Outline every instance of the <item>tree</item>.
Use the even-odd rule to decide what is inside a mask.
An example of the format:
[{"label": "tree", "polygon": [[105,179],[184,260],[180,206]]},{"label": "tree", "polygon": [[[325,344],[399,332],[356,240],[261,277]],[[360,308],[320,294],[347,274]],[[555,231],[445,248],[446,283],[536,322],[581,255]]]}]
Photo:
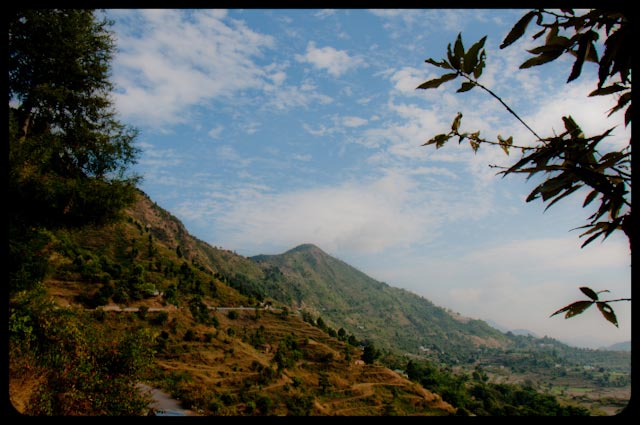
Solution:
[{"label": "tree", "polygon": [[[118,217],[124,206],[133,201],[139,177],[128,173],[129,166],[135,163],[138,151],[133,145],[138,130],[117,121],[110,96],[113,88],[109,78],[114,46],[113,36],[109,29],[110,21],[98,18],[93,10],[24,9],[8,11],[9,189],[7,207],[10,223],[10,269],[13,276],[19,276],[23,264],[19,241],[37,239],[31,230],[35,226],[57,227],[99,223]],[[31,247],[32,253],[38,245]]]},{"label": "tree", "polygon": [[364,350],[362,356],[362,360],[367,364],[372,364],[374,363],[376,359],[380,357],[381,353],[375,346],[372,342],[369,342],[364,348]]},{"label": "tree", "polygon": [[[509,167],[500,167],[499,175],[526,174],[528,179],[535,175],[543,176],[543,181],[533,189],[525,201],[540,199],[549,207],[582,188],[588,190],[582,207],[586,207],[598,198],[600,205],[580,229],[586,229],[579,237],[586,237],[582,248],[601,236],[604,240],[615,231],[625,232],[632,250],[631,175],[631,140],[623,149],[604,152],[598,144],[612,133],[613,128],[588,138],[570,115],[562,117],[565,129],[560,135],[541,137],[497,95],[478,81],[485,66],[486,53],[484,49],[486,35],[466,50],[460,33],[454,43],[447,46],[447,57],[439,61],[429,58],[425,62],[447,71],[444,75],[420,84],[417,89],[434,89],[447,82],[462,78],[463,82],[456,92],[462,93],[479,87],[500,102],[534,137],[533,143],[515,144],[512,137],[504,138],[498,134],[497,140],[488,140],[480,137],[480,132],[461,132],[462,113],[457,114],[448,133],[441,133],[428,140],[422,146],[433,145],[438,149],[455,136],[461,144],[466,138],[475,152],[483,145],[499,146],[508,155],[515,150],[521,150],[521,157]],[[521,70],[552,62],[566,53],[576,57],[566,83],[573,81],[580,77],[585,61],[598,64],[598,84],[588,96],[616,96],[617,102],[607,115],[623,110],[625,126],[631,124],[631,55],[633,48],[628,11],[592,9],[578,15],[571,9],[552,10],[537,9],[526,12],[513,27],[500,45],[501,50],[510,46],[523,36],[532,20],[541,29],[532,36],[535,41],[546,34],[544,43],[529,51],[533,56],[520,65]],[[573,303],[557,311],[553,315],[565,312],[565,319],[583,313],[591,305],[596,304],[606,319],[617,326],[615,314],[609,303],[631,299],[599,300],[597,291],[584,287],[580,289],[591,299]],[[598,42],[603,34],[604,42]]]},{"label": "tree", "polygon": [[111,100],[110,66],[115,46],[109,27],[112,23],[91,10],[69,9],[9,9],[7,13],[8,27],[8,104],[9,180],[6,207],[9,218],[9,244],[8,257],[10,304],[9,308],[10,376],[14,379],[22,374],[21,362],[43,372],[37,379],[37,392],[24,413],[52,415],[76,414],[125,415],[139,414],[149,401],[135,387],[152,359],[153,337],[144,330],[124,336],[122,341],[106,339],[91,328],[82,312],[56,308],[49,300],[42,282],[47,270],[47,247],[57,230],[105,223],[119,218],[125,206],[135,200],[138,177],[129,173],[129,166],[135,163],[138,151],[133,144],[137,130],[118,121]]}]

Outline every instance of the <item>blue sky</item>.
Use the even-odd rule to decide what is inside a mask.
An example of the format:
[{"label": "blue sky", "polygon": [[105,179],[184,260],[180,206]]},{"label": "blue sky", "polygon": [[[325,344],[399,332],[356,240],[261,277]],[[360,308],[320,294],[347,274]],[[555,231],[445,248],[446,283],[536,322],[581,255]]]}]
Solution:
[{"label": "blue sky", "polygon": [[561,116],[571,114],[588,135],[618,125],[605,144],[616,149],[630,139],[621,114],[606,118],[612,99],[586,97],[595,87],[597,75],[594,65],[586,64],[581,79],[565,84],[572,63],[568,57],[542,67],[518,70],[529,49],[539,44],[528,37],[501,51],[498,46],[524,11],[503,9],[320,10],[316,9],[181,10],[119,9],[105,12],[113,19],[118,50],[113,63],[114,101],[121,120],[141,130],[137,142],[142,154],[134,170],[144,177],[140,189],[183,222],[191,234],[209,243],[247,256],[280,253],[303,243],[312,243],[376,279],[409,290],[465,316],[490,320],[509,328],[523,328],[579,346],[595,347],[630,339],[630,302],[614,303],[620,329],[605,321],[595,309],[569,321],[550,313],[583,296],[578,286],[610,291],[611,298],[630,297],[630,257],[626,239],[618,234],[580,250],[579,232],[569,230],[583,225],[590,212],[581,208],[585,193],[579,192],[545,212],[543,203],[523,201],[536,184],[519,176],[500,178],[488,164],[507,165],[514,161],[499,149],[481,148],[475,155],[468,145],[454,143],[439,150],[420,145],[438,133],[447,132],[457,112],[463,113],[463,130],[479,130],[484,137],[511,136],[520,144],[532,143],[532,136],[494,99],[477,89],[456,94],[459,83],[448,83],[435,90],[416,90],[417,85],[442,73],[424,60],[444,58],[446,47],[461,32],[466,48],[486,34],[487,65],[481,81],[505,100],[537,133],[548,136],[563,131]]}]

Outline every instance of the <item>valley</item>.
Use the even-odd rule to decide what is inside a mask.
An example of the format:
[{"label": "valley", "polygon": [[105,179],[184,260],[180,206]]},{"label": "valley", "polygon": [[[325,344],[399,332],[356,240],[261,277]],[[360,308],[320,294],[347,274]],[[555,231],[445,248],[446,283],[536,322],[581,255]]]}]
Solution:
[{"label": "valley", "polygon": [[[503,333],[479,320],[463,319],[414,294],[377,281],[308,243],[281,255],[246,258],[224,249],[213,247],[189,235],[178,220],[141,193],[123,221],[114,224],[52,234],[46,251],[51,265],[43,287],[43,309],[39,314],[67,329],[78,329],[74,350],[118,353],[126,362],[137,359],[123,341],[150,342],[149,367],[141,368],[138,380],[181,401],[181,407],[199,415],[318,415],[373,416],[525,414],[546,405],[551,411],[610,415],[618,413],[630,398],[630,353],[575,349],[552,339]],[[37,385],[42,379],[59,380],[56,372],[36,367],[34,359],[17,349],[11,360],[10,400],[19,411],[29,412],[33,403],[43,403]],[[17,298],[11,303],[16,312],[32,303]],[[12,326],[18,330],[20,313],[15,313]],[[517,395],[524,405],[512,405]],[[94,346],[85,346],[85,339],[95,341]]]}]

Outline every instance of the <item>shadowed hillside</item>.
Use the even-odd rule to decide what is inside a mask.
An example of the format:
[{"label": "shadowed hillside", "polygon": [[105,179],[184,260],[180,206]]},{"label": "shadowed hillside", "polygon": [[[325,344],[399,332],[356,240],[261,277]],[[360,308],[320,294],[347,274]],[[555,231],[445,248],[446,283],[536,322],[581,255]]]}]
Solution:
[{"label": "shadowed hillside", "polygon": [[[544,371],[560,360],[555,351],[565,349],[553,341],[503,334],[483,322],[454,315],[419,296],[377,281],[308,243],[280,255],[244,257],[222,248],[214,247],[190,235],[180,221],[140,192],[121,222],[44,232],[48,241],[42,255],[49,259],[42,297],[35,295],[36,302],[20,295],[13,299],[11,328],[14,335],[39,334],[58,345],[66,366],[60,369],[43,368],[31,352],[13,349],[10,364],[10,401],[18,411],[30,414],[42,411],[52,397],[59,397],[67,415],[96,410],[82,392],[56,391],[90,384],[85,391],[95,391],[105,384],[83,376],[89,366],[124,371],[148,358],[151,363],[140,376],[141,383],[163,390],[180,400],[183,406],[201,415],[347,415],[370,416],[391,415],[512,414],[526,412],[549,414],[584,411],[558,405],[552,396],[541,396],[533,388],[491,387],[476,368],[473,381],[463,369],[459,375],[452,374],[451,366],[518,368],[528,371],[533,359]],[[75,365],[77,353],[94,366]],[[613,354],[602,352],[599,364],[605,364]],[[577,361],[583,363],[592,356],[585,351]],[[490,402],[478,399],[481,390]]]},{"label": "shadowed hillside", "polygon": [[[46,297],[54,302],[53,309],[42,307],[40,318],[51,317],[64,329],[75,328],[75,354],[89,343],[86,335],[95,335],[95,347],[100,352],[135,359],[139,354],[127,353],[126,340],[142,331],[155,352],[151,366],[142,376],[147,385],[164,390],[181,401],[184,407],[202,415],[446,415],[456,411],[438,395],[379,364],[366,364],[361,360],[362,350],[358,344],[349,344],[302,320],[302,316],[275,302],[264,304],[264,287],[251,285],[263,278],[263,270],[252,261],[227,250],[215,248],[191,236],[176,218],[139,193],[137,202],[127,210],[125,220],[107,225],[50,232],[46,252],[50,264],[44,286]],[[16,351],[11,359],[10,400],[19,412],[29,413],[43,405],[42,381],[63,382],[57,372],[41,369],[27,353]],[[88,408],[69,399],[64,402],[66,412],[81,412]],[[16,312],[21,301],[16,299]]]},{"label": "shadowed hillside", "polygon": [[342,327],[354,333],[359,339],[372,340],[378,345],[387,349],[416,354],[432,351],[449,360],[462,360],[479,347],[506,348],[512,343],[505,335],[481,321],[463,318],[436,306],[426,299],[403,289],[395,288],[371,278],[362,272],[327,254],[315,245],[304,244],[279,255],[260,255],[251,258],[264,269],[268,280],[277,282],[282,291],[272,295],[278,301],[293,305],[320,317],[329,325],[336,328]]}]

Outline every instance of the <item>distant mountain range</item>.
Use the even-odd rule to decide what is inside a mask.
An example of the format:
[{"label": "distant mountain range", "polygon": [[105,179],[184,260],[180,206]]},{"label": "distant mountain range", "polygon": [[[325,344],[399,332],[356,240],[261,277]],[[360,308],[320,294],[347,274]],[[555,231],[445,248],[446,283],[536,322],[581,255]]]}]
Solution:
[{"label": "distant mountain range", "polygon": [[496,322],[489,319],[484,320],[491,326],[499,330],[504,333],[510,332],[515,335],[520,335],[525,336],[529,335],[536,338],[540,337],[534,332],[527,329],[510,329],[501,325]]},{"label": "distant mountain range", "polygon": [[631,341],[625,341],[627,342],[622,342],[616,343],[606,347],[600,347],[599,350],[610,351],[631,351]]},{"label": "distant mountain range", "polygon": [[481,321],[463,317],[435,305],[427,299],[405,290],[392,287],[382,282],[377,281],[351,266],[329,255],[313,244],[303,244],[279,255],[260,255],[251,257],[265,272],[266,277],[279,291],[273,295],[277,301],[303,309],[335,328],[344,328],[361,340],[373,341],[382,348],[393,349],[415,354],[432,351],[437,352],[449,360],[461,360],[480,347],[507,348],[511,342],[506,335]]}]

